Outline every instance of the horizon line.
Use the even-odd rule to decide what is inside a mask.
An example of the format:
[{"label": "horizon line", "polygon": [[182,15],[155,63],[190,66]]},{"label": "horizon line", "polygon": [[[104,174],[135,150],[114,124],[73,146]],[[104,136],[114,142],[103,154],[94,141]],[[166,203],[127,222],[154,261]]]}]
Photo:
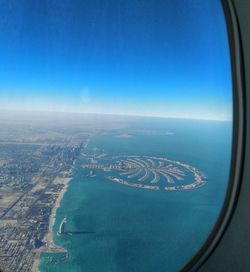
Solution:
[{"label": "horizon line", "polygon": [[215,121],[232,122],[233,120],[232,118],[228,119],[220,119],[205,117],[203,118],[199,117],[197,118],[193,117],[181,116],[177,116],[155,115],[139,114],[121,113],[113,113],[93,112],[74,111],[70,111],[50,110],[45,110],[37,109],[39,110],[31,109],[1,109],[0,107],[0,111],[8,112],[12,112],[35,113],[42,113],[61,114],[65,114],[70,113],[68,114],[96,115],[114,116],[135,117],[153,118],[174,119],[178,119],[204,121]]}]

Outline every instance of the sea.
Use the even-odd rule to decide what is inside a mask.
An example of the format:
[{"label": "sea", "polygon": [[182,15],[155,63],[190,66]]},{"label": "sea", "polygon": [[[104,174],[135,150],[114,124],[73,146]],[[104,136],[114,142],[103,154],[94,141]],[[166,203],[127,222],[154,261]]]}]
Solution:
[{"label": "sea", "polygon": [[[123,185],[109,181],[100,173],[94,177],[88,177],[85,170],[81,167],[83,159],[79,158],[75,163],[72,180],[56,213],[56,219],[53,228],[54,243],[61,246],[68,250],[68,255],[43,253],[40,258],[39,271],[44,272],[163,272],[179,271],[201,247],[206,240],[216,222],[222,207],[228,184],[231,156],[232,134],[232,122],[228,121],[183,120],[177,119],[149,118],[141,118],[122,128],[102,131],[98,131],[90,140],[88,147],[101,149],[110,156],[121,155],[159,156],[191,165],[204,173],[208,181],[202,186],[193,190],[165,191],[144,190]],[[67,218],[66,228],[73,235],[56,235],[63,217]]]}]

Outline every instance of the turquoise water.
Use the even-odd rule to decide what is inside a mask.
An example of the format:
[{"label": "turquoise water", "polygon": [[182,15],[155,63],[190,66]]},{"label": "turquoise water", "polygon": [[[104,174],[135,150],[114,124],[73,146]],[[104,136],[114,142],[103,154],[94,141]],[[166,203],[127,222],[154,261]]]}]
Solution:
[{"label": "turquoise water", "polygon": [[[154,119],[144,119],[134,123],[128,128],[106,133],[100,133],[93,137],[88,147],[103,148],[108,155],[139,155],[162,156],[188,164],[201,170],[209,180],[203,187],[192,190],[167,192],[136,189],[107,181],[100,173],[94,178],[86,177],[86,172],[80,166],[82,162],[80,158],[76,163],[73,178],[57,212],[54,228],[54,237],[55,243],[68,249],[69,257],[65,260],[58,254],[42,254],[39,270],[43,272],[48,271],[76,271],[93,272],[97,271],[120,272],[178,271],[195,253],[206,239],[214,224],[220,211],[224,198],[228,180],[231,146],[231,123],[214,121],[193,121]],[[65,215],[67,219],[66,230],[78,233],[72,235],[56,236],[59,224]],[[121,133],[131,134],[131,138],[120,138],[116,136]]]}]

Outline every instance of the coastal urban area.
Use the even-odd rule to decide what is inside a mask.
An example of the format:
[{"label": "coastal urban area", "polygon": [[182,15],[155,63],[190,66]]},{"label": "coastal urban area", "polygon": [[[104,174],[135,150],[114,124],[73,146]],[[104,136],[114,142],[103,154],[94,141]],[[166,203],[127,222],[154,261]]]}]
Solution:
[{"label": "coastal urban area", "polygon": [[51,123],[47,121],[47,118],[41,119],[37,119],[35,125],[32,121],[23,119],[19,121],[17,117],[10,120],[1,120],[0,145],[0,271],[14,272],[23,271],[36,271],[38,259],[40,252],[65,252],[64,249],[54,245],[52,241],[51,227],[52,227],[56,210],[72,176],[72,170],[75,160],[79,155],[83,146],[87,144],[90,134],[86,128],[84,132],[81,128],[72,128],[66,120],[64,128],[55,120]]},{"label": "coastal urban area", "polygon": [[[165,157],[128,155],[112,156],[97,147],[89,148],[88,145],[94,135],[115,135],[115,130],[125,127],[128,123],[121,124],[115,120],[103,122],[97,119],[79,120],[75,116],[70,119],[66,116],[54,117],[54,121],[47,116],[39,115],[28,119],[23,116],[6,117],[1,119],[0,144],[0,270],[10,272],[18,272],[37,271],[41,253],[63,253],[66,259],[68,252],[63,248],[53,243],[52,227],[55,221],[56,211],[68,187],[74,171],[74,165],[77,159],[81,159],[81,167],[86,173],[85,177],[92,178],[101,174],[104,181],[129,186],[135,189],[160,190],[168,191],[194,189],[203,185],[207,182],[205,175],[194,167],[181,162],[172,160]],[[60,223],[57,235],[64,235],[67,219],[66,216]],[[118,134],[119,138],[129,139],[130,135]]]}]

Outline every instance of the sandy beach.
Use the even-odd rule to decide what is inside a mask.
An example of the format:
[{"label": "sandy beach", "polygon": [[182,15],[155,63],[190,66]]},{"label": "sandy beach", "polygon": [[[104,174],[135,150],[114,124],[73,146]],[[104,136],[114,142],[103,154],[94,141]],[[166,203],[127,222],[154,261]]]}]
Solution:
[{"label": "sandy beach", "polygon": [[32,270],[33,272],[37,272],[38,270],[39,263],[40,259],[40,255],[42,252],[51,253],[67,253],[67,250],[62,247],[55,245],[53,239],[53,226],[55,222],[56,216],[56,212],[59,207],[64,195],[67,190],[69,183],[70,182],[72,178],[66,178],[56,177],[54,181],[52,182],[55,184],[63,184],[64,186],[58,195],[53,207],[52,210],[49,221],[49,230],[45,237],[43,238],[43,242],[46,244],[40,248],[36,250],[36,255]]}]

